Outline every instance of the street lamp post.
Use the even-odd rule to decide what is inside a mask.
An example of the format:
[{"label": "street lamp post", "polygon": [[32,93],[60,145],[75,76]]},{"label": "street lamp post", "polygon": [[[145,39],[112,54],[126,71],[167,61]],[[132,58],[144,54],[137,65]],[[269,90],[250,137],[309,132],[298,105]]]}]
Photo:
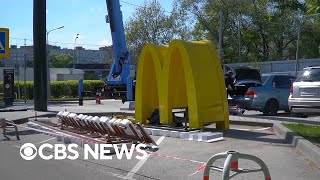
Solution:
[{"label": "street lamp post", "polygon": [[305,16],[299,15],[298,26],[297,33],[297,37],[296,52],[296,56],[295,71],[295,75],[297,76],[299,69],[299,47],[301,32],[301,26],[303,25],[304,19],[311,18],[309,17],[319,16],[320,14],[320,13],[316,13],[316,14],[307,15]]},{"label": "street lamp post", "polygon": [[295,76],[297,76],[297,73],[299,69],[299,48],[300,34],[300,22],[298,22],[297,38],[296,49],[296,57],[295,72]]},{"label": "street lamp post", "polygon": [[50,64],[49,66],[50,62],[49,47],[49,33],[55,30],[61,29],[65,27],[64,26],[60,26],[60,27],[52,29],[48,31],[46,31],[47,52],[47,78],[48,78],[47,81],[48,81],[47,86],[47,96],[48,96],[47,100],[49,101],[49,100],[51,96],[51,89],[50,80],[51,82],[50,77]]},{"label": "street lamp post", "polygon": [[73,71],[75,68],[75,59],[76,55],[75,57],[76,45],[76,40],[78,39],[79,35],[78,33],[75,38],[74,44],[74,48],[73,59]]},{"label": "street lamp post", "polygon": [[241,38],[240,23],[240,1],[238,1],[238,13],[237,11],[238,15],[238,55],[239,61],[237,62],[241,63],[242,62],[241,57]]}]

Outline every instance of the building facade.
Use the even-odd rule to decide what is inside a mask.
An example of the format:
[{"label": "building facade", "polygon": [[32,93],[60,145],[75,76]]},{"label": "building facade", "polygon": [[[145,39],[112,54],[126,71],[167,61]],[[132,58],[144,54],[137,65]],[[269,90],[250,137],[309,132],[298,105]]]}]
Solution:
[{"label": "building facade", "polygon": [[[73,56],[74,58],[75,64],[104,64],[108,61],[112,60],[113,56],[113,53],[112,46],[100,47],[99,50],[88,50],[80,46],[75,47],[75,49],[71,49],[63,48],[56,46],[49,45],[48,53],[51,54],[69,54]],[[2,66],[9,67],[13,67],[18,64],[20,67],[25,66],[25,64],[29,65],[33,64],[34,55],[33,50],[33,46],[22,46],[18,47],[15,45],[11,45],[10,48],[10,54],[11,54],[9,58],[4,60],[0,60],[1,67]]]}]

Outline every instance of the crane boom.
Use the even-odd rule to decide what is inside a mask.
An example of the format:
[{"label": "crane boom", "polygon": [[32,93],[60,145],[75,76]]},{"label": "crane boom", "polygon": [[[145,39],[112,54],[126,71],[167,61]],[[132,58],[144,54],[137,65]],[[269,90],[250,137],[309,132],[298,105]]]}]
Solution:
[{"label": "crane boom", "polygon": [[106,22],[109,23],[112,37],[113,46],[114,60],[109,74],[106,83],[108,87],[112,87],[111,89],[119,92],[123,92],[123,87],[127,87],[126,88],[125,100],[134,100],[133,93],[133,82],[135,74],[135,69],[132,63],[132,57],[130,52],[128,49],[126,42],[124,29],[122,13],[120,8],[120,4],[119,0],[106,0],[107,10],[108,14],[106,17]]}]

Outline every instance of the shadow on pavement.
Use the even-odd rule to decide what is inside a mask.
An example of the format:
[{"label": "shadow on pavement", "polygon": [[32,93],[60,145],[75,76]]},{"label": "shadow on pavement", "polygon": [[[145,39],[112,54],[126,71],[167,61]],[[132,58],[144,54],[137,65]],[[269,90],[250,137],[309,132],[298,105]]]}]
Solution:
[{"label": "shadow on pavement", "polygon": [[254,115],[248,115],[244,114],[238,117],[256,118],[261,119],[263,119],[277,121],[286,122],[303,123],[307,124],[311,124],[320,125],[320,121],[310,120],[307,119],[309,118],[298,118],[290,117],[290,114],[284,113],[282,114],[279,115],[281,116],[272,116]]},{"label": "shadow on pavement", "polygon": [[[26,135],[32,135],[37,134],[41,134],[43,133],[32,130],[19,130],[19,134],[20,136],[23,135],[21,136]],[[7,130],[6,135],[13,136],[17,135],[16,134],[16,132],[14,131],[8,131]]]},{"label": "shadow on pavement", "polygon": [[274,133],[270,131],[270,133],[254,131],[252,130],[241,130],[237,129],[219,130],[212,128],[207,127],[206,126],[205,131],[214,132],[222,132],[224,137],[224,138],[228,138],[254,141],[261,142],[271,143],[276,144],[287,144],[287,142],[283,139],[273,138],[269,138],[269,137],[274,135]]},{"label": "shadow on pavement", "polygon": [[246,140],[255,141],[265,142],[270,143],[281,144],[285,144],[286,142],[282,139],[278,139],[268,138],[267,136],[273,135],[273,133],[268,133],[252,131],[248,131],[232,129],[230,129],[224,132],[224,137],[228,137],[229,138]]}]

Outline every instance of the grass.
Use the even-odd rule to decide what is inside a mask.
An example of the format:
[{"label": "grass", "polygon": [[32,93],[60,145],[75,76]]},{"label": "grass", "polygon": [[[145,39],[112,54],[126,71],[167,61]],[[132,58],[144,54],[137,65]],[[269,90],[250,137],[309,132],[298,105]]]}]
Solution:
[{"label": "grass", "polygon": [[320,147],[320,126],[318,125],[308,125],[304,124],[288,123],[283,123],[284,126],[301,136],[313,143],[319,147]]}]

